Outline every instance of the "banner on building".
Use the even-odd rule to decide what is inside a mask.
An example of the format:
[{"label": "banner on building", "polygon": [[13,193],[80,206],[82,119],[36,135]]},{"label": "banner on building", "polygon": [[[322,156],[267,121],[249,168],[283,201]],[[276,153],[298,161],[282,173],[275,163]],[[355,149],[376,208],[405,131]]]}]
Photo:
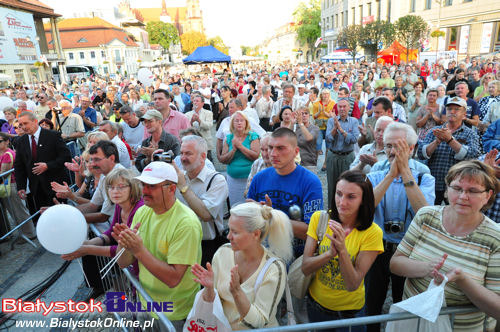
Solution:
[{"label": "banner on building", "polygon": [[448,62],[453,60],[457,61],[457,55],[458,55],[456,50],[453,50],[449,51],[442,51],[434,52],[436,51],[426,52],[421,52],[420,55],[419,61],[422,62],[427,59],[430,63],[436,63],[436,59],[437,57],[437,62],[444,65],[445,66],[447,66]]},{"label": "banner on building", "polygon": [[459,53],[467,53],[468,51],[469,34],[470,30],[470,25],[466,25],[461,27],[460,37],[459,48]]},{"label": "banner on building", "polygon": [[39,46],[37,42],[37,38],[35,26],[32,14],[3,7],[0,7],[0,64],[32,64],[39,58],[40,54]]},{"label": "banner on building", "polygon": [[490,51],[491,42],[492,36],[493,24],[494,23],[490,22],[488,23],[484,23],[483,25],[483,29],[481,41],[481,47],[479,52],[482,53],[489,53]]}]

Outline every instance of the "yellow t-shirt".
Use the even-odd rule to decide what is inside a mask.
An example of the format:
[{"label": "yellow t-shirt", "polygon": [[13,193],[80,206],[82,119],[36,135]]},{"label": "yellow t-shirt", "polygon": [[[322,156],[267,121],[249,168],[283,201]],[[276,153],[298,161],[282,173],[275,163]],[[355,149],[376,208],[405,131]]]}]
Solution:
[{"label": "yellow t-shirt", "polygon": [[[320,269],[316,273],[314,278],[309,288],[309,293],[315,301],[327,309],[335,311],[352,310],[359,310],[365,305],[365,289],[363,280],[356,291],[350,292],[345,289],[344,282],[340,270],[338,255]],[[378,251],[380,255],[383,251],[383,232],[375,222],[370,227],[363,231],[355,229],[346,237],[345,244],[352,261],[354,263],[360,251]],[[312,215],[308,228],[307,235],[317,240],[316,230],[319,220],[320,210]],[[320,244],[318,252],[322,254],[330,249],[331,241],[325,236]],[[333,235],[332,231],[328,228],[326,234]]]},{"label": "yellow t-shirt", "polygon": [[[143,240],[144,245],[151,254],[158,259],[169,264],[192,265],[201,261],[201,248],[202,232],[201,225],[195,213],[177,199],[173,206],[165,213],[158,215],[149,207],[143,206],[137,210],[132,222],[131,229],[140,221],[139,235]],[[173,312],[164,313],[171,320],[178,320],[185,319],[191,310],[196,294],[200,288],[199,284],[193,281],[193,275],[189,266],[178,285],[171,288],[152,274],[143,264],[139,261],[139,282],[155,302],[173,302]],[[140,296],[144,308],[146,308],[146,301]]]}]

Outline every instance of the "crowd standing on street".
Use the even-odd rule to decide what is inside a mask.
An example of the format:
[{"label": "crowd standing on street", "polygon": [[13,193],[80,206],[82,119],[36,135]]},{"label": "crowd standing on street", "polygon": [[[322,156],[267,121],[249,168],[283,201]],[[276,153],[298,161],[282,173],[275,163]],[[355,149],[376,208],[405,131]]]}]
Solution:
[{"label": "crowd standing on street", "polygon": [[[441,282],[446,275],[445,298],[448,306],[475,305],[480,313],[455,316],[454,331],[493,331],[500,309],[500,59],[467,58],[462,61],[412,63],[398,65],[371,63],[250,64],[192,74],[170,74],[167,68],[156,72],[154,81],[148,87],[134,77],[90,77],[65,83],[43,82],[19,84],[0,89],[0,172],[15,170],[3,183],[10,188],[1,195],[0,203],[10,218],[0,223],[2,234],[31,215],[55,204],[74,204],[103,234],[87,241],[76,252],[62,256],[67,260],[83,257],[83,266],[96,298],[105,291],[97,270],[96,256],[114,257],[122,248],[126,251],[117,261],[121,267],[132,265],[135,275],[154,301],[174,301],[174,311],[165,314],[180,331],[202,285],[202,301],[211,302],[218,296],[232,329],[252,329],[279,325],[284,319],[282,299],[290,263],[303,255],[302,272],[314,276],[304,298],[292,300],[298,322],[315,322],[381,314],[390,284],[393,303],[424,292],[432,279]],[[34,240],[36,217],[19,230]],[[356,331],[380,331],[380,324],[356,327]],[[323,197],[322,172],[327,176],[327,197]],[[320,232],[322,214],[329,219]]]}]

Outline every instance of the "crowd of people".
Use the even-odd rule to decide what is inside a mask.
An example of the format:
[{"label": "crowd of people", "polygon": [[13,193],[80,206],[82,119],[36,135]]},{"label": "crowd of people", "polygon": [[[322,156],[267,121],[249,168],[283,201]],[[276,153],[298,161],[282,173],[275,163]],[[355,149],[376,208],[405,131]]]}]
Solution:
[{"label": "crowd of people", "polygon": [[[291,262],[303,255],[302,272],[314,276],[304,299],[292,299],[297,322],[316,322],[381,314],[391,284],[393,303],[425,291],[432,279],[439,283],[446,277],[445,295],[447,306],[474,304],[479,312],[455,317],[454,331],[493,330],[500,313],[500,60],[465,59],[461,61],[392,65],[362,62],[353,64],[249,65],[241,70],[185,75],[163,73],[148,87],[133,77],[94,77],[60,85],[52,83],[20,84],[0,90],[0,161],[1,171],[15,170],[3,183],[11,189],[0,200],[9,217],[1,226],[0,232],[55,204],[73,203],[102,233],[86,241],[79,250],[61,257],[70,260],[82,257],[84,270],[95,297],[105,292],[98,270],[96,256],[114,257],[122,248],[126,251],[117,261],[121,267],[129,266],[154,301],[172,301],[175,309],[166,315],[180,331],[202,285],[202,301],[212,302],[219,297],[232,330],[277,326],[283,320],[282,299]],[[36,238],[32,221],[20,229],[28,238]],[[380,331],[380,324],[352,327],[358,331]],[[323,197],[322,172],[326,174],[327,197]],[[329,219],[320,231],[322,214]],[[270,257],[278,258],[268,266]]]}]

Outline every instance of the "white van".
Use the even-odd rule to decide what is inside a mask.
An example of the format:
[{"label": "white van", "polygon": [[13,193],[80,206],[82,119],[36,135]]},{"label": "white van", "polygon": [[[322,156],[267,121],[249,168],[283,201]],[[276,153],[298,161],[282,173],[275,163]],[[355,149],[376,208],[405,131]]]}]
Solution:
[{"label": "white van", "polygon": [[[66,79],[68,82],[71,81],[76,80],[74,79],[80,80],[83,78],[87,79],[91,77],[96,75],[95,69],[91,66],[77,65],[73,65],[69,66],[66,66],[67,75]],[[59,69],[58,67],[52,67],[53,74],[55,82],[60,82]]]}]

